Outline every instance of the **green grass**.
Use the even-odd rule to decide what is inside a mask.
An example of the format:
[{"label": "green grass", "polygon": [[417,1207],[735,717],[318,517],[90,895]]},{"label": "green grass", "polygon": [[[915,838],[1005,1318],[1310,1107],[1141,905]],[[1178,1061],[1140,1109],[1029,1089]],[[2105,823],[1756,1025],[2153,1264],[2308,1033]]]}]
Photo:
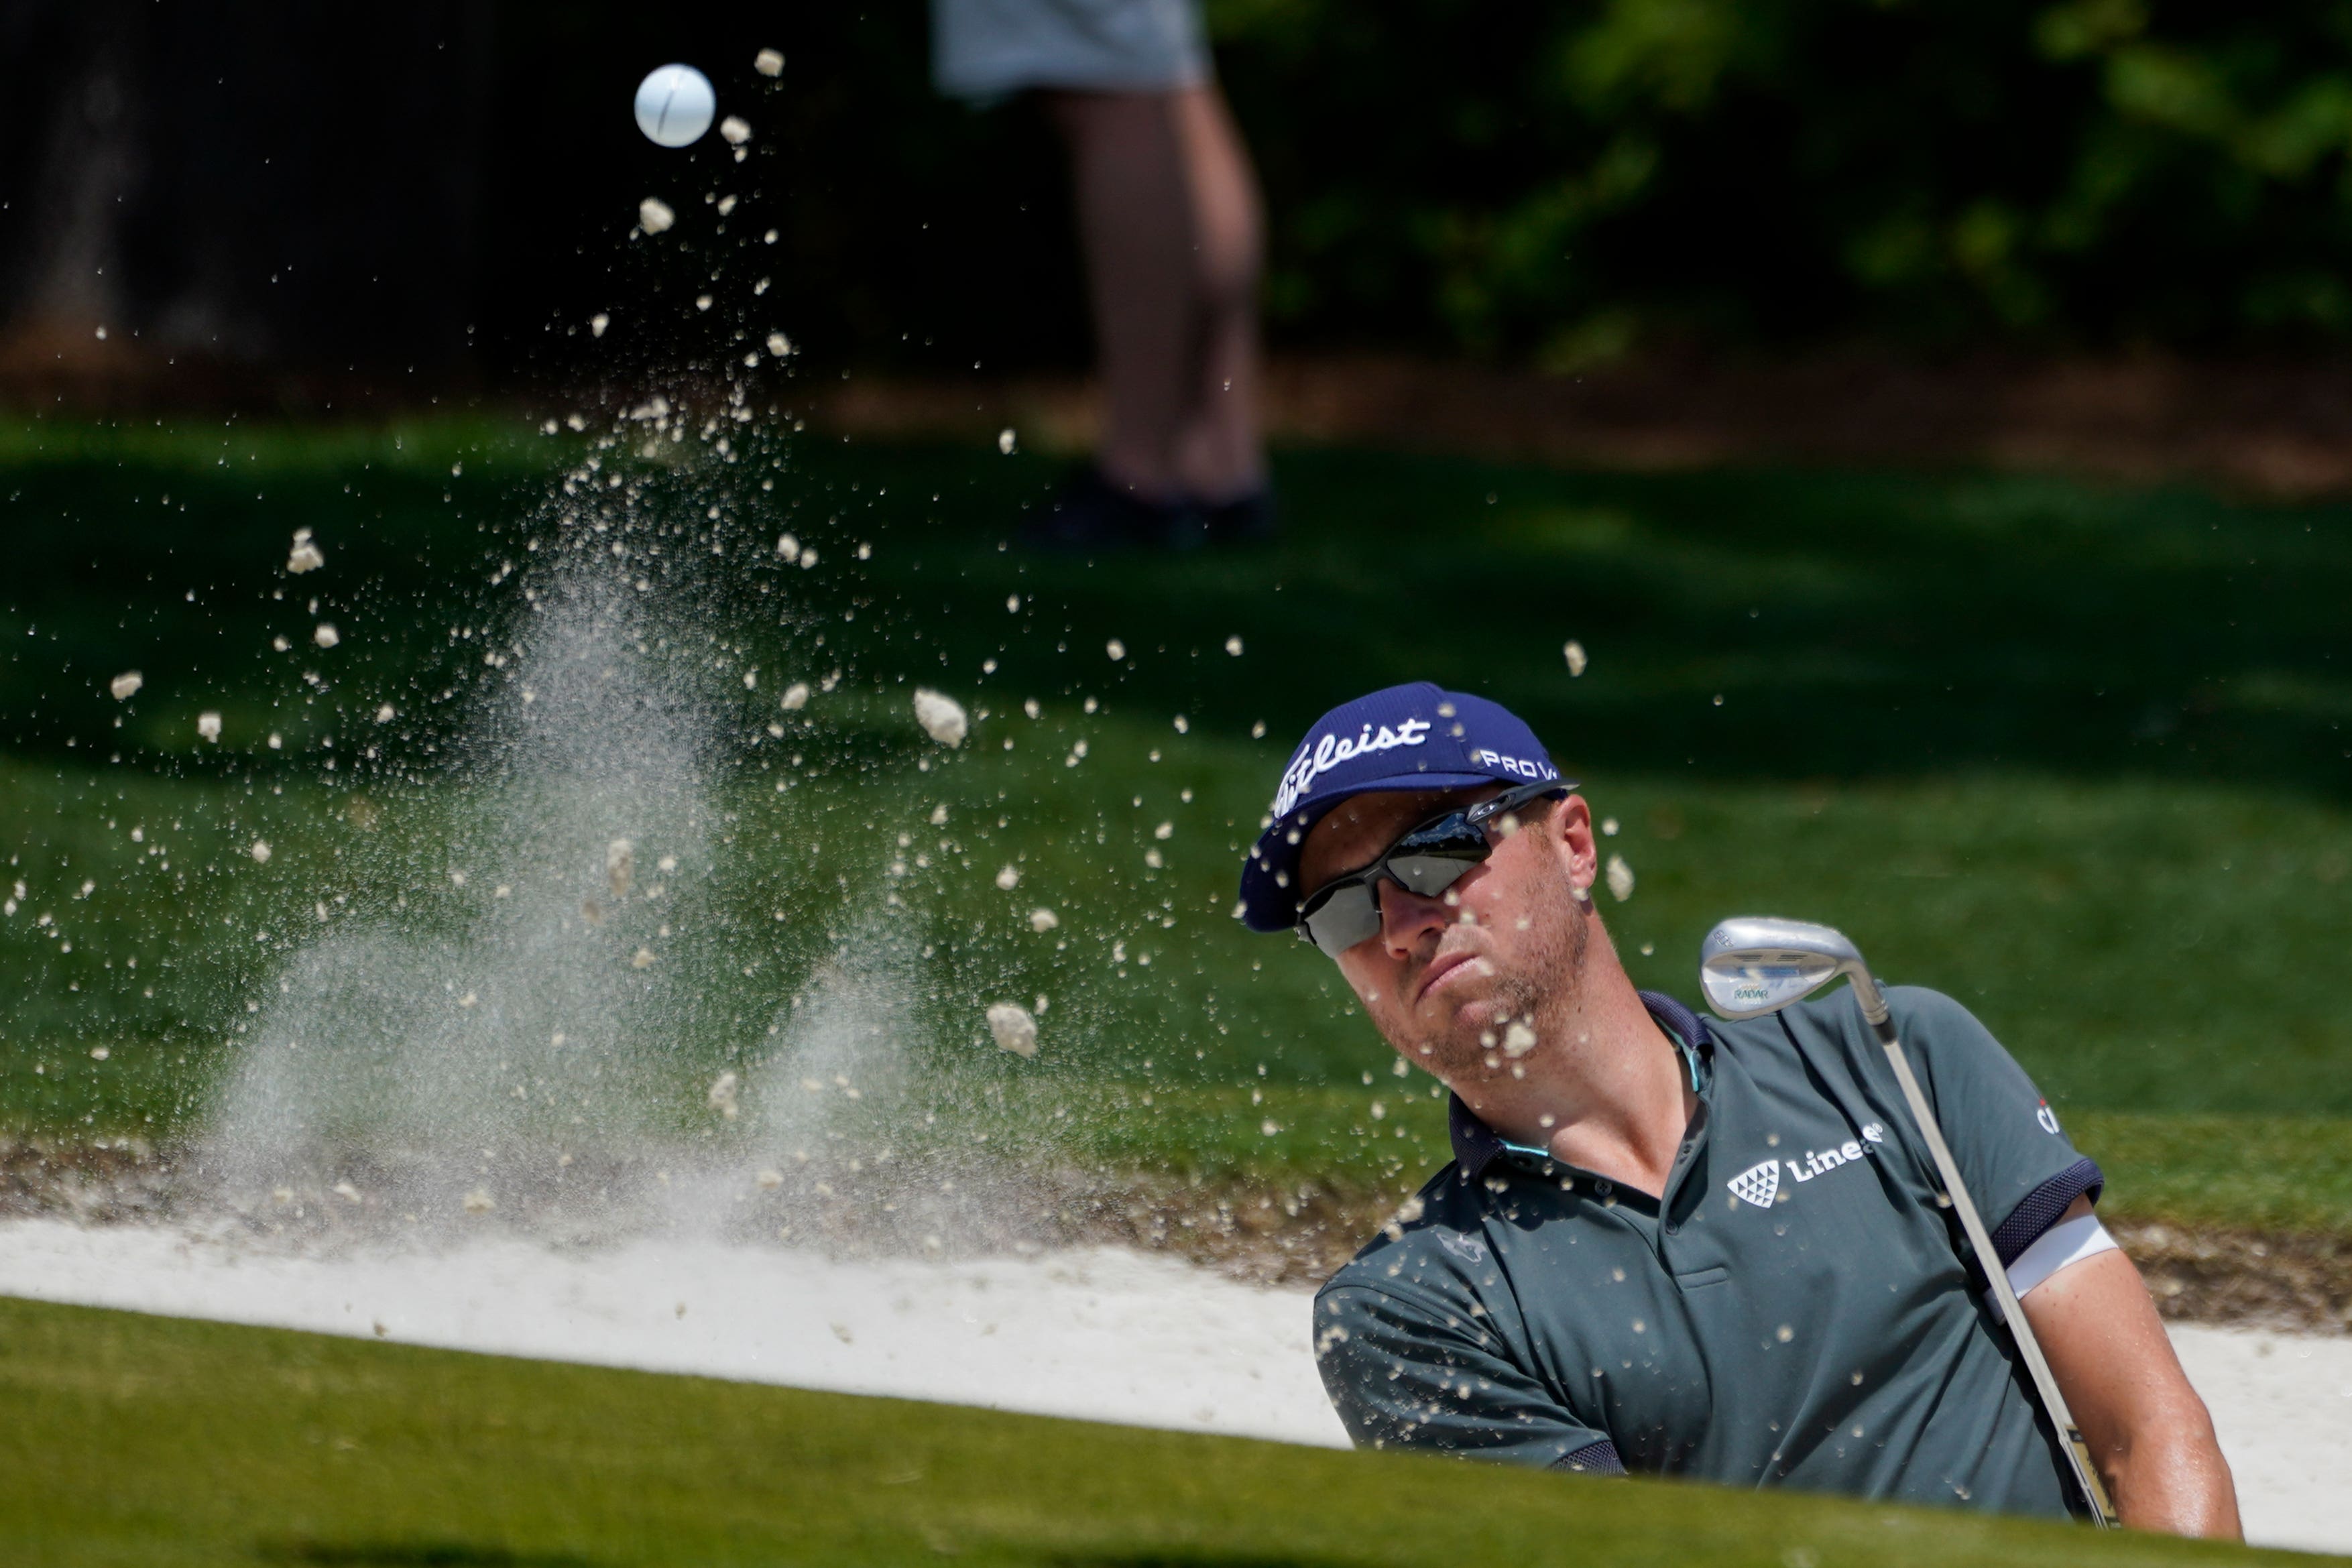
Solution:
[{"label": "green grass", "polygon": [[[1173,1166],[1188,1176],[1226,1187],[1286,1188],[1314,1182],[1349,1191],[1403,1192],[1449,1157],[1443,1105],[1419,1079],[1407,1085],[1381,1072],[1372,1086],[1358,1088],[1270,1086],[1256,1092],[1241,1089],[1157,1090],[1148,1109],[1131,1084],[1101,1094],[1072,1144],[1079,1152],[1110,1168]],[[2078,1146],[2099,1161],[2109,1183],[2101,1210],[2111,1218],[2352,1238],[2352,1140],[2335,1119],[2078,1111],[2068,1113],[2066,1131]]]},{"label": "green grass", "polygon": [[[800,439],[772,469],[686,465],[658,481],[678,527],[721,501],[736,551],[719,566],[664,557],[668,592],[766,684],[711,696],[729,742],[713,787],[730,829],[694,872],[698,938],[665,950],[663,974],[694,999],[667,1038],[668,1115],[693,1117],[713,1066],[756,1059],[780,1009],[892,886],[925,1062],[987,1104],[1068,1106],[1052,1151],[1148,1166],[1394,1182],[1442,1155],[1425,1081],[1402,1084],[1328,966],[1286,942],[1249,938],[1227,918],[1234,867],[1292,737],[1323,706],[1379,683],[1426,675],[1512,703],[1580,775],[1640,883],[1606,917],[1637,980],[1687,995],[1696,937],[1722,914],[1766,910],[1840,923],[1889,978],[1952,991],[2009,1042],[2114,1176],[2122,1212],[2352,1232],[2352,1020],[2336,980],[2352,906],[2352,685],[2340,629],[2352,586],[2352,512],[2011,476],[1795,472],[1599,476],[1362,452],[1284,454],[1285,539],[1258,552],[1142,562],[1045,559],[998,548],[1055,476],[1031,459]],[[19,425],[0,433],[0,517],[16,551],[0,609],[0,846],[27,895],[0,928],[0,1124],[170,1136],[194,1126],[331,889],[366,919],[462,941],[488,876],[447,882],[499,807],[466,740],[486,674],[477,650],[522,623],[517,587],[488,580],[550,527],[543,497],[576,443],[455,418],[383,432]],[[904,694],[919,680],[991,709],[962,752],[941,758],[912,728]],[[977,1018],[988,999],[1053,998],[1035,1064],[986,1051]],[[782,744],[760,735],[784,678],[845,672]],[[278,571],[293,526],[318,528],[330,569],[291,580]],[[780,575],[763,551],[784,527],[820,547],[824,570]],[[898,833],[937,862],[887,880]],[[118,706],[104,679],[131,666],[149,686]],[[200,708],[227,716],[226,745],[194,740]],[[301,643],[319,618],[344,634],[330,655]],[[1559,650],[1573,635],[1594,662],[1571,681]],[[1000,894],[991,873],[1017,860],[1021,887]],[[1024,918],[1042,904],[1063,919],[1043,936]],[[404,716],[381,733],[365,717],[383,700]]]},{"label": "green grass", "polygon": [[2110,1563],[2246,1561],[2270,1553],[2055,1525],[1646,1481],[1582,1480],[1415,1457],[1348,1453],[341,1340],[296,1333],[0,1300],[0,1537],[14,1568],[336,1564],[352,1568],[622,1568],[627,1564],[822,1563],[836,1568],[951,1561],[1066,1568],[1298,1568],[1444,1562],[1834,1568],[1841,1564]]}]

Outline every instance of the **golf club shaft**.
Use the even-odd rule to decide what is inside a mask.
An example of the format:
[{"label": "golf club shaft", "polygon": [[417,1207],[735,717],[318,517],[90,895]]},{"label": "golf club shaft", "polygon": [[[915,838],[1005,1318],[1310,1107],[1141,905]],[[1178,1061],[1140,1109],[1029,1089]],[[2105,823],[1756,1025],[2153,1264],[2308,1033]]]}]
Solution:
[{"label": "golf club shaft", "polygon": [[1949,1200],[1957,1213],[2053,1425],[2061,1437],[2095,1522],[2103,1529],[2115,1526],[2114,1508],[2099,1478],[2085,1439],[2074,1421],[1995,1248],[1969,1194],[1934,1113],[1910,1067],[1891,1017],[1872,1021],[1929,1151]]}]

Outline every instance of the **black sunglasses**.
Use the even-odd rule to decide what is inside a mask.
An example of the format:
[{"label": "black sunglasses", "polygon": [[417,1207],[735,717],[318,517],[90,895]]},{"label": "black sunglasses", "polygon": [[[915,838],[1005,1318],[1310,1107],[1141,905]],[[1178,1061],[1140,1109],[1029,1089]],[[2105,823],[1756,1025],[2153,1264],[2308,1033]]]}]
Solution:
[{"label": "black sunglasses", "polygon": [[1382,925],[1376,885],[1384,877],[1422,898],[1438,896],[1491,854],[1494,846],[1485,829],[1486,822],[1543,796],[1566,796],[1575,786],[1571,780],[1553,780],[1514,787],[1488,800],[1444,812],[1402,836],[1370,864],[1326,883],[1304,903],[1295,926],[1301,937],[1332,957],[1379,932]]}]

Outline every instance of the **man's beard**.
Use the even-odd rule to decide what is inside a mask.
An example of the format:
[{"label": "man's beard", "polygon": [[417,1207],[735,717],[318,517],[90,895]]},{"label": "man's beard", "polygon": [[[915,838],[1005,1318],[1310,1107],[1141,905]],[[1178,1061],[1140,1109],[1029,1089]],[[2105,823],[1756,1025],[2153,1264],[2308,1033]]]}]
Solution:
[{"label": "man's beard", "polygon": [[1507,1069],[1513,1059],[1505,1049],[1507,1031],[1515,1021],[1533,1030],[1554,1000],[1580,990],[1590,942],[1589,906],[1575,899],[1535,916],[1529,931],[1538,938],[1521,952],[1521,967],[1496,974],[1489,995],[1494,1009],[1490,1021],[1475,1027],[1458,1019],[1444,1028],[1428,1030],[1410,1042],[1410,1057],[1441,1079],[1475,1081]]}]

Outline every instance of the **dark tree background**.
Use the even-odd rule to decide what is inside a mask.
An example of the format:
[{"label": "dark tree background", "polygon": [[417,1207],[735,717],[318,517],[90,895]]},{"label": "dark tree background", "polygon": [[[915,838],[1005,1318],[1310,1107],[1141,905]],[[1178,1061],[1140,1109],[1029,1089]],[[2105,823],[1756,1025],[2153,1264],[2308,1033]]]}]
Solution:
[{"label": "dark tree background", "polygon": [[[1057,148],[1021,108],[981,115],[930,94],[920,11],[672,19],[646,6],[448,0],[362,11],[277,0],[11,0],[0,8],[0,52],[24,89],[0,102],[0,330],[18,368],[123,350],[175,361],[182,391],[281,371],[309,390],[526,381],[563,371],[566,342],[548,330],[612,305],[623,275],[655,267],[689,277],[693,261],[634,256],[625,239],[643,194],[661,194],[684,211],[706,191],[739,193],[736,233],[778,229],[772,267],[795,337],[819,356],[945,362],[1070,360],[1084,348]],[[753,156],[739,166],[716,133],[685,153],[652,147],[634,128],[629,100],[645,71],[673,59],[697,63],[719,83],[722,109],[754,123]],[[751,68],[760,47],[781,47],[793,64],[772,83]]]},{"label": "dark tree background", "polygon": [[[1280,342],[1402,349],[1567,367],[1659,341],[1771,347],[1837,338],[1911,347],[2320,349],[2352,336],[2352,0],[1211,0],[1223,71],[1266,176],[1274,226],[1269,322]],[[278,377],[287,387],[511,385],[565,373],[575,324],[661,266],[688,280],[694,247],[652,261],[625,240],[641,195],[740,194],[738,227],[776,228],[772,274],[795,334],[818,361],[1002,368],[1075,362],[1085,345],[1058,149],[1022,105],[979,113],[931,95],[919,3],[707,13],[586,0],[432,0],[362,10],[271,0],[0,0],[0,352],[12,377],[86,361],[173,368],[184,393],[207,375]],[[715,136],[684,155],[646,144],[627,114],[635,81],[673,58],[700,65],[757,135],[740,168]],[[761,46],[789,57],[777,83],[750,68]]]},{"label": "dark tree background", "polygon": [[362,27],[352,10],[311,5],[120,0],[13,0],[0,15],[0,59],[9,60],[15,90],[0,99],[1,295],[11,328],[65,342],[133,332],[161,350],[224,361],[443,370],[464,356],[483,283],[485,190],[494,159],[488,131],[495,50],[490,8],[455,2],[370,9]]}]

